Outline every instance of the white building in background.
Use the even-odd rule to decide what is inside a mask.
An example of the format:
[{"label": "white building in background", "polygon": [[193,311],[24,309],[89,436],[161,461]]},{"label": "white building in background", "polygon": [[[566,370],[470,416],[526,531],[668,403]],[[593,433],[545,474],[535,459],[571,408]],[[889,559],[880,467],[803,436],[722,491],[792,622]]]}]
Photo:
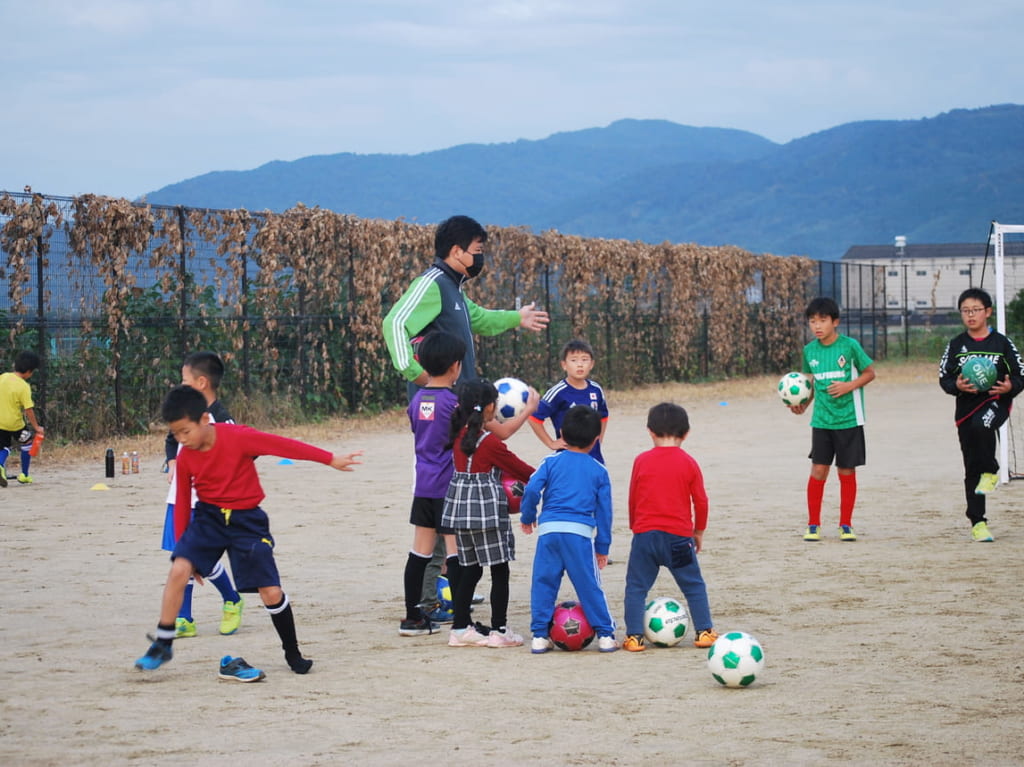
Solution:
[{"label": "white building in background", "polygon": [[[986,243],[907,244],[905,237],[897,236],[893,245],[858,245],[850,247],[841,259],[843,263],[878,267],[876,279],[883,279],[886,310],[897,310],[905,306],[915,313],[955,311],[958,295],[968,287],[981,287],[994,295],[995,289],[994,246],[989,247],[986,261]],[[1004,266],[1006,303],[1010,302],[1024,287],[1024,241],[1006,238],[1004,242]]]}]

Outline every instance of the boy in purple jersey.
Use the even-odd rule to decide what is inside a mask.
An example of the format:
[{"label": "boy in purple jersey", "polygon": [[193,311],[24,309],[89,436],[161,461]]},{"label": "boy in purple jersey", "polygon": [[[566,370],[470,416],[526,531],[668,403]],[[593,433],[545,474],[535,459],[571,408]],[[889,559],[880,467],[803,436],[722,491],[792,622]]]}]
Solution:
[{"label": "boy in purple jersey", "polygon": [[[536,436],[550,449],[556,451],[566,449],[567,445],[561,434],[562,424],[566,414],[572,406],[581,405],[594,409],[599,414],[601,425],[599,437],[590,451],[590,455],[601,463],[604,463],[601,447],[607,426],[608,410],[602,388],[588,377],[594,367],[594,353],[590,343],[575,338],[564,345],[561,356],[561,367],[567,376],[554,385],[544,394],[536,411],[528,420]],[[555,433],[554,440],[547,431],[543,422],[550,417]]]},{"label": "boy in purple jersey", "polygon": [[423,387],[416,391],[407,410],[415,443],[415,480],[410,522],[414,527],[414,540],[407,559],[404,574],[405,619],[400,622],[400,636],[416,636],[434,633],[438,627],[419,607],[425,572],[440,535],[445,541],[447,575],[453,594],[458,583],[461,569],[458,561],[454,530],[442,527],[441,522],[445,496],[454,471],[452,450],[447,447],[451,415],[458,403],[458,397],[452,389],[461,372],[466,345],[462,338],[437,330],[425,336],[418,347],[418,362],[426,372],[428,377]]}]

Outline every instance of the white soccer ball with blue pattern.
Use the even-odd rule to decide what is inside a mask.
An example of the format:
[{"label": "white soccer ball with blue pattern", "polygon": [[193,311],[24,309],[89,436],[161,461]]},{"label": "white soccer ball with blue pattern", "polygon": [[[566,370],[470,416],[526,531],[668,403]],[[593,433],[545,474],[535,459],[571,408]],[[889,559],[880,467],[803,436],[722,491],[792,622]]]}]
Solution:
[{"label": "white soccer ball with blue pattern", "polygon": [[797,406],[802,405],[810,401],[812,394],[812,386],[810,378],[803,373],[793,371],[783,376],[778,385],[778,393],[784,404],[788,406]]},{"label": "white soccer ball with blue pattern", "polygon": [[521,380],[509,377],[496,380],[493,384],[499,394],[496,405],[496,417],[499,422],[503,422],[513,418],[524,411],[529,395],[529,387]]},{"label": "white soccer ball with blue pattern", "polygon": [[713,677],[721,685],[734,688],[746,687],[752,684],[763,671],[765,662],[763,650],[759,642],[752,636],[744,632],[732,631],[720,636],[708,650],[707,663]]},{"label": "white soccer ball with blue pattern", "polygon": [[682,641],[686,633],[688,624],[687,614],[683,604],[679,600],[669,597],[658,597],[648,602],[645,608],[644,619],[644,634],[647,640],[656,646],[663,647],[671,647]]}]

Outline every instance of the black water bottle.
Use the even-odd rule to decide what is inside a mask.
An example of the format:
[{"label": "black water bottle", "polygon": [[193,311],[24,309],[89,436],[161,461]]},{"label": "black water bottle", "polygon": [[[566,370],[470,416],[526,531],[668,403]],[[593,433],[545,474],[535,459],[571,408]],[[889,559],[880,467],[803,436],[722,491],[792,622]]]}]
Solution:
[{"label": "black water bottle", "polygon": [[115,475],[115,458],[114,451],[111,447],[106,450],[105,461],[105,473],[107,478],[113,478]]}]

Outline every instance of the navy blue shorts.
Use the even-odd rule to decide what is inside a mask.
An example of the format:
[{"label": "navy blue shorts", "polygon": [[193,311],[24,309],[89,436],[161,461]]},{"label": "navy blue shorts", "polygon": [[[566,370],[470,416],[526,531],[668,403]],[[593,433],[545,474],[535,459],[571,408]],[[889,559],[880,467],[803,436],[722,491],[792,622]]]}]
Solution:
[{"label": "navy blue shorts", "polygon": [[864,465],[866,461],[866,451],[863,425],[845,429],[834,429],[812,428],[812,446],[809,457],[814,464],[830,466],[835,460],[835,465],[839,468],[853,468]]},{"label": "navy blue shorts", "polygon": [[280,579],[273,554],[274,542],[270,533],[268,515],[259,507],[241,510],[221,509],[208,503],[198,502],[193,512],[192,520],[175,546],[170,559],[186,558],[199,573],[210,573],[224,553],[228,555],[237,590],[241,592],[256,592],[260,587],[280,586]]}]

